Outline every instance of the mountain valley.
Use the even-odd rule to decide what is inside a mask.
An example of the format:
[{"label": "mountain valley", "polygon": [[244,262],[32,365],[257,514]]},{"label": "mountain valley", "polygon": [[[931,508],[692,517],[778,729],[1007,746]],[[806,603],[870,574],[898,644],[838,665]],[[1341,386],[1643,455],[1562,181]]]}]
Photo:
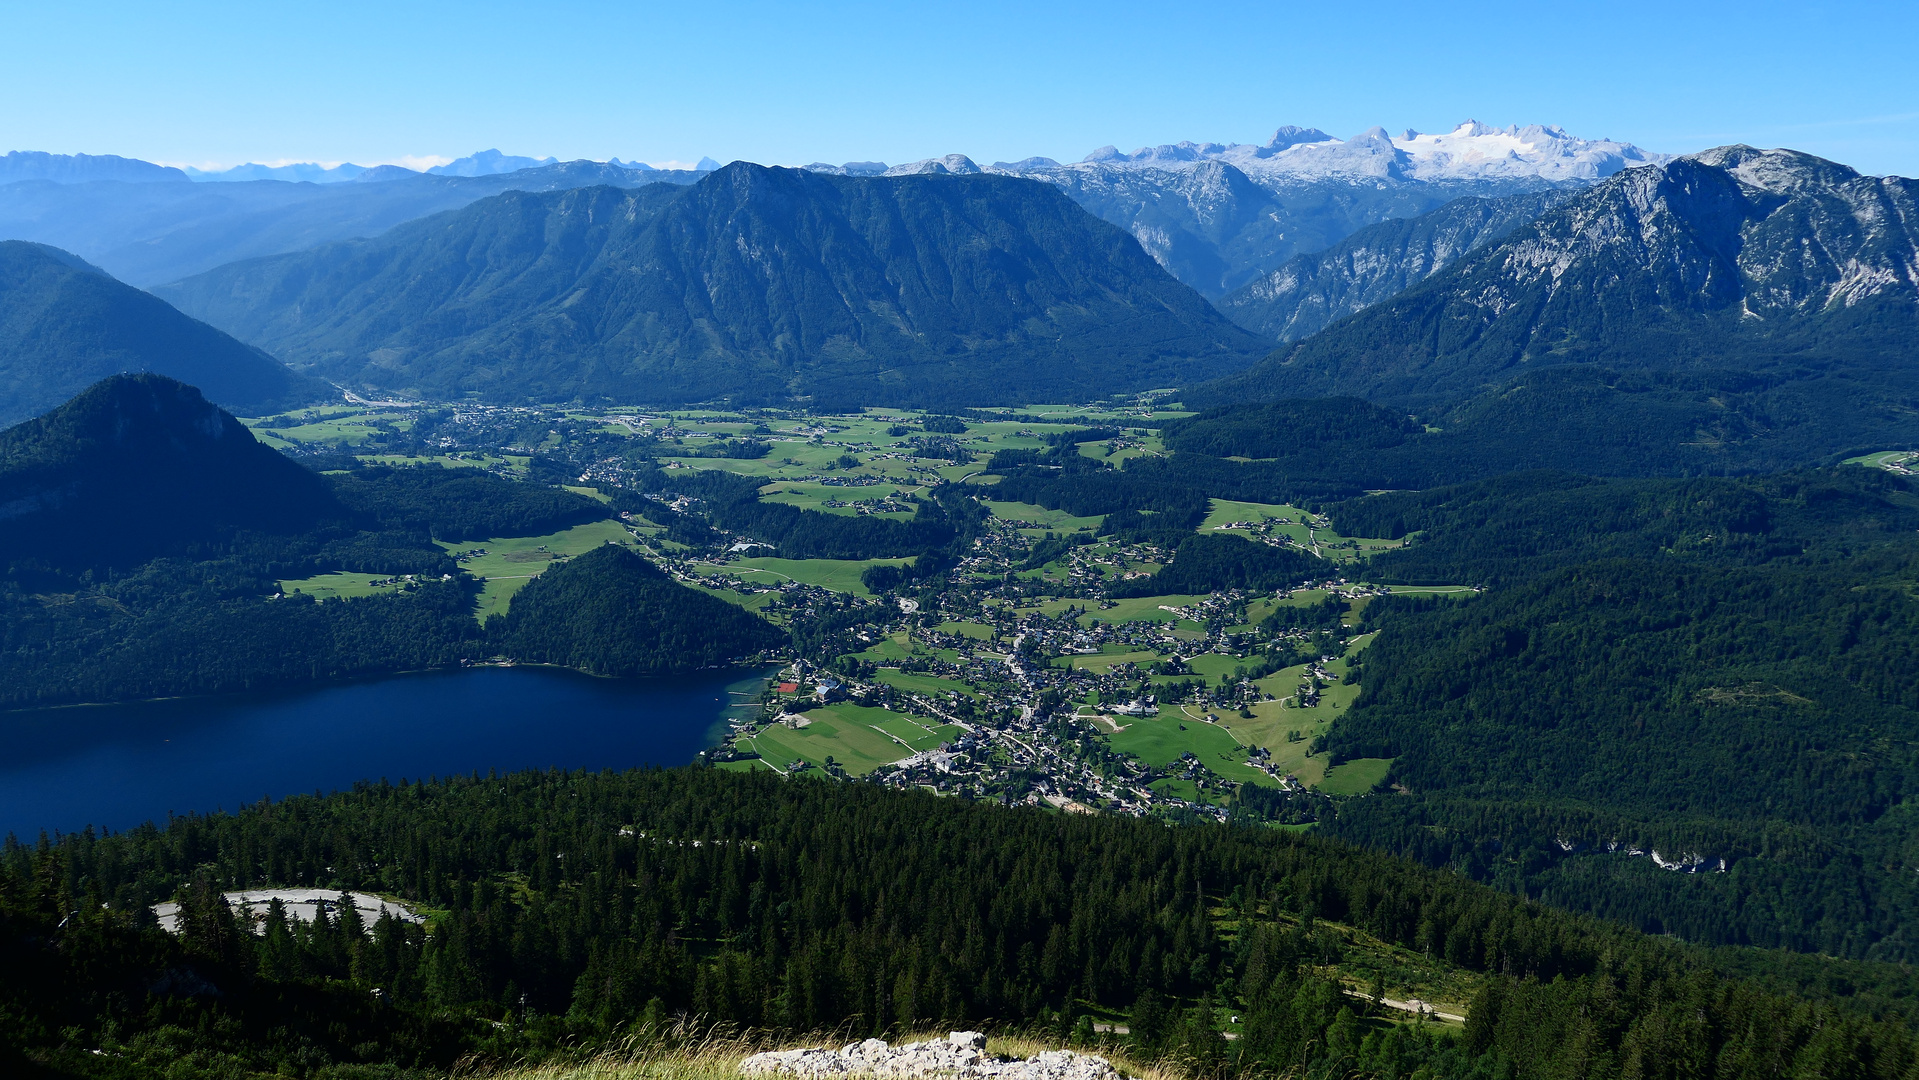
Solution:
[{"label": "mountain valley", "polygon": [[[122,157],[17,153],[0,158],[0,236],[0,296],[0,720],[17,829],[0,840],[0,1073],[61,1080],[739,1078],[857,1060],[950,1030],[942,1055],[1077,1080],[1513,1080],[1919,1076],[1919,385],[1919,212],[1913,180],[1741,144],[1676,157],[1550,128],[1467,124],[1445,133],[1280,129],[1264,144],[1186,142],[1056,160],[654,167],[481,152],[421,171],[333,161],[174,168]],[[111,784],[118,817],[75,831],[40,802],[92,808]]]}]

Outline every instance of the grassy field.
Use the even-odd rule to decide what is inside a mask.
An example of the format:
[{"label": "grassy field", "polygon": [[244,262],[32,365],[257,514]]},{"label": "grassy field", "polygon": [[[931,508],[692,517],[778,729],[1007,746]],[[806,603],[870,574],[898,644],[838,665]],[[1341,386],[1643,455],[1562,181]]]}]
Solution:
[{"label": "grassy field", "polygon": [[1293,707],[1285,700],[1295,693],[1307,668],[1303,665],[1287,668],[1255,683],[1262,691],[1279,696],[1280,700],[1256,702],[1250,708],[1252,718],[1241,717],[1236,711],[1216,710],[1222,724],[1244,743],[1261,746],[1271,752],[1273,765],[1282,773],[1291,773],[1309,786],[1331,791],[1329,782],[1357,793],[1369,790],[1386,768],[1381,764],[1370,780],[1364,779],[1371,767],[1355,760],[1335,771],[1334,778],[1327,775],[1325,754],[1308,757],[1307,749],[1357,697],[1362,687],[1342,681],[1348,669],[1348,659],[1364,649],[1376,635],[1363,635],[1350,642],[1346,656],[1324,665],[1333,682],[1322,689],[1319,704],[1306,708]]},{"label": "grassy field", "polygon": [[760,612],[778,597],[776,593],[761,593],[745,594],[730,588],[714,588],[697,585],[690,586],[750,611]]},{"label": "grassy field", "polygon": [[504,459],[486,455],[460,456],[436,455],[364,454],[356,455],[359,461],[366,463],[408,467],[412,466],[437,465],[446,468],[487,468],[504,463]]},{"label": "grassy field", "polygon": [[906,634],[901,632],[889,635],[857,654],[860,658],[881,663],[896,662],[905,659],[911,655]]},{"label": "grassy field", "polygon": [[978,698],[979,693],[966,683],[940,677],[902,672],[892,668],[881,668],[873,677],[874,681],[886,684],[900,690],[922,694],[937,700],[943,700],[948,692],[955,692],[967,697]]},{"label": "grassy field", "polygon": [[918,721],[902,713],[842,703],[805,712],[806,727],[790,728],[775,723],[749,739],[740,740],[739,745],[753,750],[769,763],[784,772],[791,762],[802,759],[821,766],[829,756],[853,775],[863,775],[880,766],[935,747],[960,735],[960,729],[951,725]]},{"label": "grassy field", "polygon": [[[1255,523],[1271,522],[1271,534],[1284,536],[1330,560],[1337,562],[1352,562],[1375,551],[1402,547],[1404,541],[1346,537],[1329,528],[1314,526],[1315,517],[1309,512],[1287,504],[1270,504],[1214,499],[1208,514],[1198,528],[1203,532],[1211,532],[1224,525],[1241,522]],[[1242,530],[1223,530],[1236,533]]]},{"label": "grassy field", "polygon": [[789,580],[868,598],[874,595],[860,583],[860,576],[867,567],[878,565],[898,566],[911,560],[905,559],[846,560],[794,560],[769,557],[741,559],[725,565],[702,564],[697,568],[704,572],[735,576],[742,580],[764,585]]},{"label": "grassy field", "polygon": [[1098,516],[1078,517],[1061,510],[1050,510],[1033,504],[987,500],[985,504],[995,517],[1008,520],[1016,520],[1029,523],[1020,530],[1023,534],[1034,535],[1049,531],[1064,533],[1092,530],[1104,519]]},{"label": "grassy field", "polygon": [[1165,659],[1152,650],[1136,650],[1127,646],[1109,645],[1103,646],[1100,654],[1077,655],[1070,657],[1071,666],[1075,669],[1099,672],[1107,672],[1120,665],[1130,663],[1146,665]]},{"label": "grassy field", "polygon": [[1242,746],[1226,728],[1187,715],[1176,709],[1164,709],[1157,717],[1113,717],[1111,723],[1121,729],[1108,733],[1108,740],[1116,751],[1130,754],[1155,767],[1164,767],[1190,752],[1209,770],[1230,780],[1274,785],[1271,778],[1246,764],[1246,755]]},{"label": "grassy field", "polygon": [[257,427],[265,418],[252,419],[248,425],[256,436],[271,445],[326,445],[343,448],[366,442],[379,430],[388,425],[399,431],[407,431],[413,423],[412,413],[402,410],[380,410],[346,406],[334,406],[299,411],[293,418],[310,421],[291,427],[270,429]]},{"label": "grassy field", "polygon": [[[1289,505],[1259,503],[1214,499],[1210,501],[1211,510],[1199,526],[1201,531],[1211,531],[1219,526],[1235,522],[1257,522],[1272,521],[1292,524],[1297,531],[1296,539],[1305,540],[1305,527],[1298,525],[1299,521],[1312,517],[1308,512]],[[1290,536],[1296,535],[1293,529],[1287,529],[1276,525]]]},{"label": "grassy field", "polygon": [[1851,464],[1902,472],[1909,471],[1915,463],[1919,463],[1919,451],[1904,450],[1882,451],[1856,457],[1845,459],[1844,464]]},{"label": "grassy field", "polygon": [[993,628],[982,623],[967,621],[958,622],[950,621],[941,624],[936,628],[938,632],[947,635],[967,637],[973,639],[990,641],[995,633]]},{"label": "grassy field", "polygon": [[344,572],[319,575],[305,579],[279,581],[281,592],[290,596],[296,593],[309,595],[321,600],[395,594],[396,586],[384,584],[377,586],[372,583],[394,581],[394,576]]},{"label": "grassy field", "polygon": [[1317,786],[1319,790],[1336,795],[1359,795],[1370,791],[1384,780],[1394,759],[1386,758],[1360,758],[1350,760],[1327,771],[1323,779]]},{"label": "grassy field", "polygon": [[[845,487],[808,482],[780,481],[762,488],[761,501],[795,506],[803,509],[848,516],[860,516],[860,509],[857,505],[827,506],[829,502],[853,504],[875,504],[891,496],[897,502],[900,497],[917,494],[921,489],[915,485],[888,485]],[[898,520],[912,520],[916,511],[910,508],[868,514]]]},{"label": "grassy field", "polygon": [[1198,628],[1198,624],[1164,608],[1188,607],[1209,598],[1203,595],[1180,594],[1122,599],[1114,602],[1115,606],[1104,610],[1092,609],[1078,621],[1083,625],[1090,625],[1095,622],[1117,623],[1134,622],[1150,622],[1183,624],[1188,628]]},{"label": "grassy field", "polygon": [[435,542],[452,554],[480,549],[487,553],[461,561],[462,568],[485,582],[476,614],[482,621],[491,614],[504,613],[515,593],[555,561],[580,554],[609,542],[633,545],[633,537],[619,521],[601,520],[543,536],[486,539],[479,541]]}]

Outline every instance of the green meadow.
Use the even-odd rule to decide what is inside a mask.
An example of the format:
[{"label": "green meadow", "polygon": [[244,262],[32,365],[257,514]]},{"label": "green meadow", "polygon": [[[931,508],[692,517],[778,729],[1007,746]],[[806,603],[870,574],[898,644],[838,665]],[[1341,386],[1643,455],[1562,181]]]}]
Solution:
[{"label": "green meadow", "polygon": [[454,542],[435,541],[452,555],[481,548],[487,553],[461,561],[461,566],[470,574],[485,581],[476,613],[482,621],[492,614],[504,614],[513,595],[554,562],[583,553],[609,542],[633,546],[634,540],[627,528],[616,520],[600,520],[547,535]]},{"label": "green meadow", "polygon": [[842,703],[797,714],[806,726],[794,728],[776,722],[737,744],[758,753],[766,762],[782,772],[796,759],[823,766],[829,757],[852,775],[863,775],[881,766],[939,746],[962,733],[957,726],[915,719],[903,713]]}]

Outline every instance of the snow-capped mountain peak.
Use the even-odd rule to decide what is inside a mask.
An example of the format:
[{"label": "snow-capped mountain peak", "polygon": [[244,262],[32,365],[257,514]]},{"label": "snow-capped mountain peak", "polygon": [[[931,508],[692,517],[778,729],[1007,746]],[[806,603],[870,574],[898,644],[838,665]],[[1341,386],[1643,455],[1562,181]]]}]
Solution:
[{"label": "snow-capped mountain peak", "polygon": [[1608,139],[1590,140],[1571,136],[1558,126],[1531,125],[1497,128],[1468,119],[1449,132],[1429,134],[1408,130],[1395,139],[1379,126],[1344,141],[1313,128],[1281,127],[1265,145],[1183,141],[1124,153],[1109,145],[1092,152],[1080,164],[1113,167],[1182,169],[1210,159],[1229,163],[1256,177],[1276,181],[1347,177],[1384,177],[1413,180],[1508,179],[1535,178],[1550,181],[1599,179],[1632,166],[1665,162],[1672,158]]}]

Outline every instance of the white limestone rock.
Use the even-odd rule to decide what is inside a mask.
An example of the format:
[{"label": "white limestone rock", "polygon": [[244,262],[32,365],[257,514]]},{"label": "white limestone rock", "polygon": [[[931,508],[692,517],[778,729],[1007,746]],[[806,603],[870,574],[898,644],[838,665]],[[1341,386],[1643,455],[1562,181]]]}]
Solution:
[{"label": "white limestone rock", "polygon": [[741,1074],[793,1076],[812,1079],[857,1076],[892,1078],[956,1077],[970,1080],[1125,1080],[1104,1058],[1067,1051],[1047,1051],[1023,1060],[988,1055],[984,1033],[955,1031],[944,1040],[905,1044],[895,1047],[877,1038],[849,1044],[836,1051],[822,1047],[760,1053],[745,1060],[740,1067]]}]

